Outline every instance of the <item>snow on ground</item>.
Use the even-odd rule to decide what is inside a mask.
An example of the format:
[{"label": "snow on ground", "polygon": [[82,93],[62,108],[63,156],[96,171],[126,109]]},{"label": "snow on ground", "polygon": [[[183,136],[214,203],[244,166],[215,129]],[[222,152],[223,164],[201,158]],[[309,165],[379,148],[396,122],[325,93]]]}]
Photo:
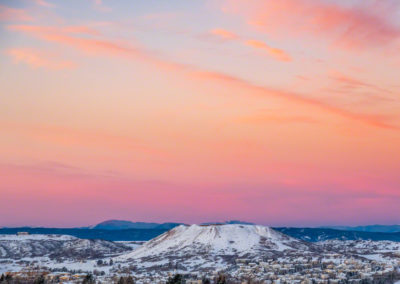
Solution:
[{"label": "snow on ground", "polygon": [[15,272],[19,272],[22,268],[23,270],[23,266],[20,265],[13,262],[9,263],[6,263],[0,262],[0,274],[5,274],[7,272],[11,272],[9,271]]},{"label": "snow on ground", "polygon": [[86,261],[65,261],[58,263],[57,263],[51,261],[47,261],[41,262],[41,266],[43,267],[44,266],[53,269],[61,269],[66,268],[69,270],[73,270],[77,271],[80,270],[86,272],[92,273],[94,270],[103,271],[107,274],[113,266],[97,266],[97,260],[88,260]]},{"label": "snow on ground", "polygon": [[0,264],[0,274],[12,271],[17,272],[27,267],[27,265],[22,265],[21,262],[28,263],[34,266],[38,266],[42,268],[55,269],[61,270],[66,269],[70,271],[81,271],[87,273],[93,273],[94,270],[100,271],[104,271],[105,273],[109,273],[113,266],[97,266],[97,260],[89,260],[81,261],[65,260],[58,262],[50,259],[46,257],[41,258],[24,258],[17,261],[13,260],[1,261]]},{"label": "snow on ground", "polygon": [[77,238],[72,236],[66,235],[51,235],[37,234],[25,235],[7,234],[3,234],[1,235],[0,236],[0,241],[13,241],[34,240],[50,240],[63,241],[76,240]]},{"label": "snow on ground", "polygon": [[115,243],[119,243],[124,245],[133,249],[136,249],[143,245],[143,244],[147,242],[143,241],[115,241]]},{"label": "snow on ground", "polygon": [[132,251],[132,247],[119,243],[102,240],[96,240],[82,239],[71,236],[61,235],[0,235],[0,259],[14,259],[16,260],[28,257],[33,257],[38,258],[46,256],[55,259],[65,258],[72,259],[93,259],[126,253]]},{"label": "snow on ground", "polygon": [[382,255],[378,254],[371,254],[369,255],[361,255],[364,257],[368,259],[380,262],[386,262],[386,260]]},{"label": "snow on ground", "polygon": [[358,255],[365,258],[387,264],[395,265],[400,257],[400,242],[388,241],[382,241],[360,240],[348,240],[344,241],[338,240],[329,240],[322,242],[318,243],[321,247],[344,254],[349,254]]}]

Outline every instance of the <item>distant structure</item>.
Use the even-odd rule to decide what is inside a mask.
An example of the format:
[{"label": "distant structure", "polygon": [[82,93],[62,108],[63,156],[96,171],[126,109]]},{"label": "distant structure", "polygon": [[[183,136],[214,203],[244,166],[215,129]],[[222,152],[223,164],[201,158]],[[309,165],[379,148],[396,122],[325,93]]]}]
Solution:
[{"label": "distant structure", "polygon": [[29,235],[29,232],[17,232],[17,235],[20,236]]}]

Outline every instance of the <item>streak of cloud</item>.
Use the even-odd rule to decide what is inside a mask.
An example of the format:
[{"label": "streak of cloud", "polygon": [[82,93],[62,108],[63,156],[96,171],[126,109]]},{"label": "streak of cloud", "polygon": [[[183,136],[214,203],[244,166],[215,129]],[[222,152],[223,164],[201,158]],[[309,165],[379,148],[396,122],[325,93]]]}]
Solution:
[{"label": "streak of cloud", "polygon": [[44,68],[52,70],[72,69],[78,66],[74,62],[60,59],[54,56],[51,56],[38,50],[30,48],[14,48],[6,50],[6,54],[13,58],[14,62],[18,64],[19,63],[23,63],[34,68]]},{"label": "streak of cloud", "polygon": [[142,48],[115,41],[105,39],[89,38],[79,37],[76,31],[71,31],[65,28],[52,28],[40,26],[18,25],[7,26],[9,30],[24,33],[46,41],[57,43],[72,47],[85,53],[91,55],[105,55],[129,57],[130,59],[140,60],[153,65],[160,69],[177,72],[194,79],[203,80],[228,84],[231,88],[242,88],[247,90],[247,93],[256,94],[260,96],[280,98],[290,102],[314,107],[339,116],[349,119],[362,122],[377,127],[386,129],[399,130],[398,126],[392,125],[386,121],[386,117],[379,115],[374,115],[354,112],[331,104],[324,101],[313,98],[294,92],[282,90],[254,84],[248,81],[235,76],[223,73],[199,69],[193,66],[177,63],[162,59],[158,56],[149,51]]}]

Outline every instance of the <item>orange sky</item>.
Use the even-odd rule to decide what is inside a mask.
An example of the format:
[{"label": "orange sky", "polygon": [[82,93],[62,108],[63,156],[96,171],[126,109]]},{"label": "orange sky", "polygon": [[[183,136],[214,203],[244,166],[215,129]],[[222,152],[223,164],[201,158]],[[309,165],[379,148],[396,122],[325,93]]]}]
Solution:
[{"label": "orange sky", "polygon": [[340,224],[400,223],[400,105],[399,101],[400,39],[400,4],[390,0],[360,0],[344,1],[322,0],[256,0],[190,1],[70,0],[5,0],[0,3],[0,61],[0,191],[4,206],[0,206],[0,226],[34,225],[49,226],[82,226],[109,219],[125,219],[135,221],[179,221],[188,223],[237,219],[272,225],[310,226]]}]

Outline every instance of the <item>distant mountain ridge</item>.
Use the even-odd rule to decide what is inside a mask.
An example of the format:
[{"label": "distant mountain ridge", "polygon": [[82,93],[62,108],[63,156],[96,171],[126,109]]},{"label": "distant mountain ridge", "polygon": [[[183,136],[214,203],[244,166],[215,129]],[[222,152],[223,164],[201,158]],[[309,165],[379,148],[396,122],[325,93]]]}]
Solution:
[{"label": "distant mountain ridge", "polygon": [[33,235],[39,234],[42,235],[68,235],[83,239],[98,239],[112,241],[147,241],[160,235],[169,230],[167,229],[135,229],[113,230],[92,229],[72,228],[42,228],[20,227],[14,228],[0,228],[0,235],[5,235],[16,234],[19,232],[26,232]]},{"label": "distant mountain ridge", "polygon": [[[164,223],[144,222],[135,222],[124,220],[107,220],[96,225],[89,227],[90,229],[113,230],[137,229],[164,229],[169,230],[180,225],[187,225],[183,223],[171,222]],[[230,221],[218,222],[211,222],[201,223],[201,225],[221,224],[235,224],[250,225],[254,225],[254,223],[247,222],[236,220],[228,220]]]},{"label": "distant mountain ridge", "polygon": [[[168,230],[181,225],[185,225],[184,223],[172,222],[161,223],[149,222],[135,222],[124,220],[108,220],[87,228],[91,229],[112,230],[137,229],[164,229]],[[331,229],[343,231],[370,232],[373,233],[393,233],[400,232],[400,225],[368,225],[364,226],[324,226],[312,229]],[[254,223],[237,220],[228,220],[230,221],[216,222],[205,222],[200,225],[205,225],[220,224],[218,225],[229,224],[256,225]]]},{"label": "distant mountain ridge", "polygon": [[248,222],[237,220],[228,220],[230,221],[218,222],[206,222],[199,224],[202,225],[211,225],[215,224],[222,225],[232,225],[236,224],[243,225],[257,225],[254,223]]},{"label": "distant mountain ridge", "polygon": [[376,224],[377,225],[356,226],[352,227],[353,226],[324,226],[320,228],[328,228],[338,230],[350,231],[371,232],[391,233],[400,232],[400,225],[380,225]]},{"label": "distant mountain ridge", "polygon": [[[0,228],[0,235],[5,234],[15,234],[22,231],[32,234],[46,234],[69,235],[85,239],[99,239],[113,241],[147,241],[160,235],[173,228],[177,227],[181,223],[151,223],[123,221],[121,223],[117,220],[111,220],[86,228],[43,228],[27,227],[5,228]],[[395,232],[391,233],[387,232],[350,231],[342,229],[342,230],[327,228],[306,228],[284,227],[274,227],[273,229],[281,232],[295,238],[311,242],[316,242],[328,240],[367,240],[378,241],[383,240],[400,242],[400,232]],[[216,222],[212,222],[201,224],[202,225],[216,224],[220,225],[225,224],[240,224],[245,225],[249,222],[236,221]],[[129,226],[136,226],[133,228],[126,228],[127,224]]]},{"label": "distant mountain ridge", "polygon": [[134,222],[123,220],[109,220],[102,222],[94,226],[90,227],[90,229],[112,230],[138,229],[164,229],[168,230],[180,225],[185,225],[182,223],[162,223],[140,222]]},{"label": "distant mountain ridge", "polygon": [[380,241],[384,240],[391,241],[400,242],[400,232],[387,233],[381,232],[373,232],[353,231],[339,230],[327,228],[300,228],[283,227],[279,228],[272,228],[280,232],[288,235],[295,238],[310,242],[316,242],[330,240],[363,240]]}]

